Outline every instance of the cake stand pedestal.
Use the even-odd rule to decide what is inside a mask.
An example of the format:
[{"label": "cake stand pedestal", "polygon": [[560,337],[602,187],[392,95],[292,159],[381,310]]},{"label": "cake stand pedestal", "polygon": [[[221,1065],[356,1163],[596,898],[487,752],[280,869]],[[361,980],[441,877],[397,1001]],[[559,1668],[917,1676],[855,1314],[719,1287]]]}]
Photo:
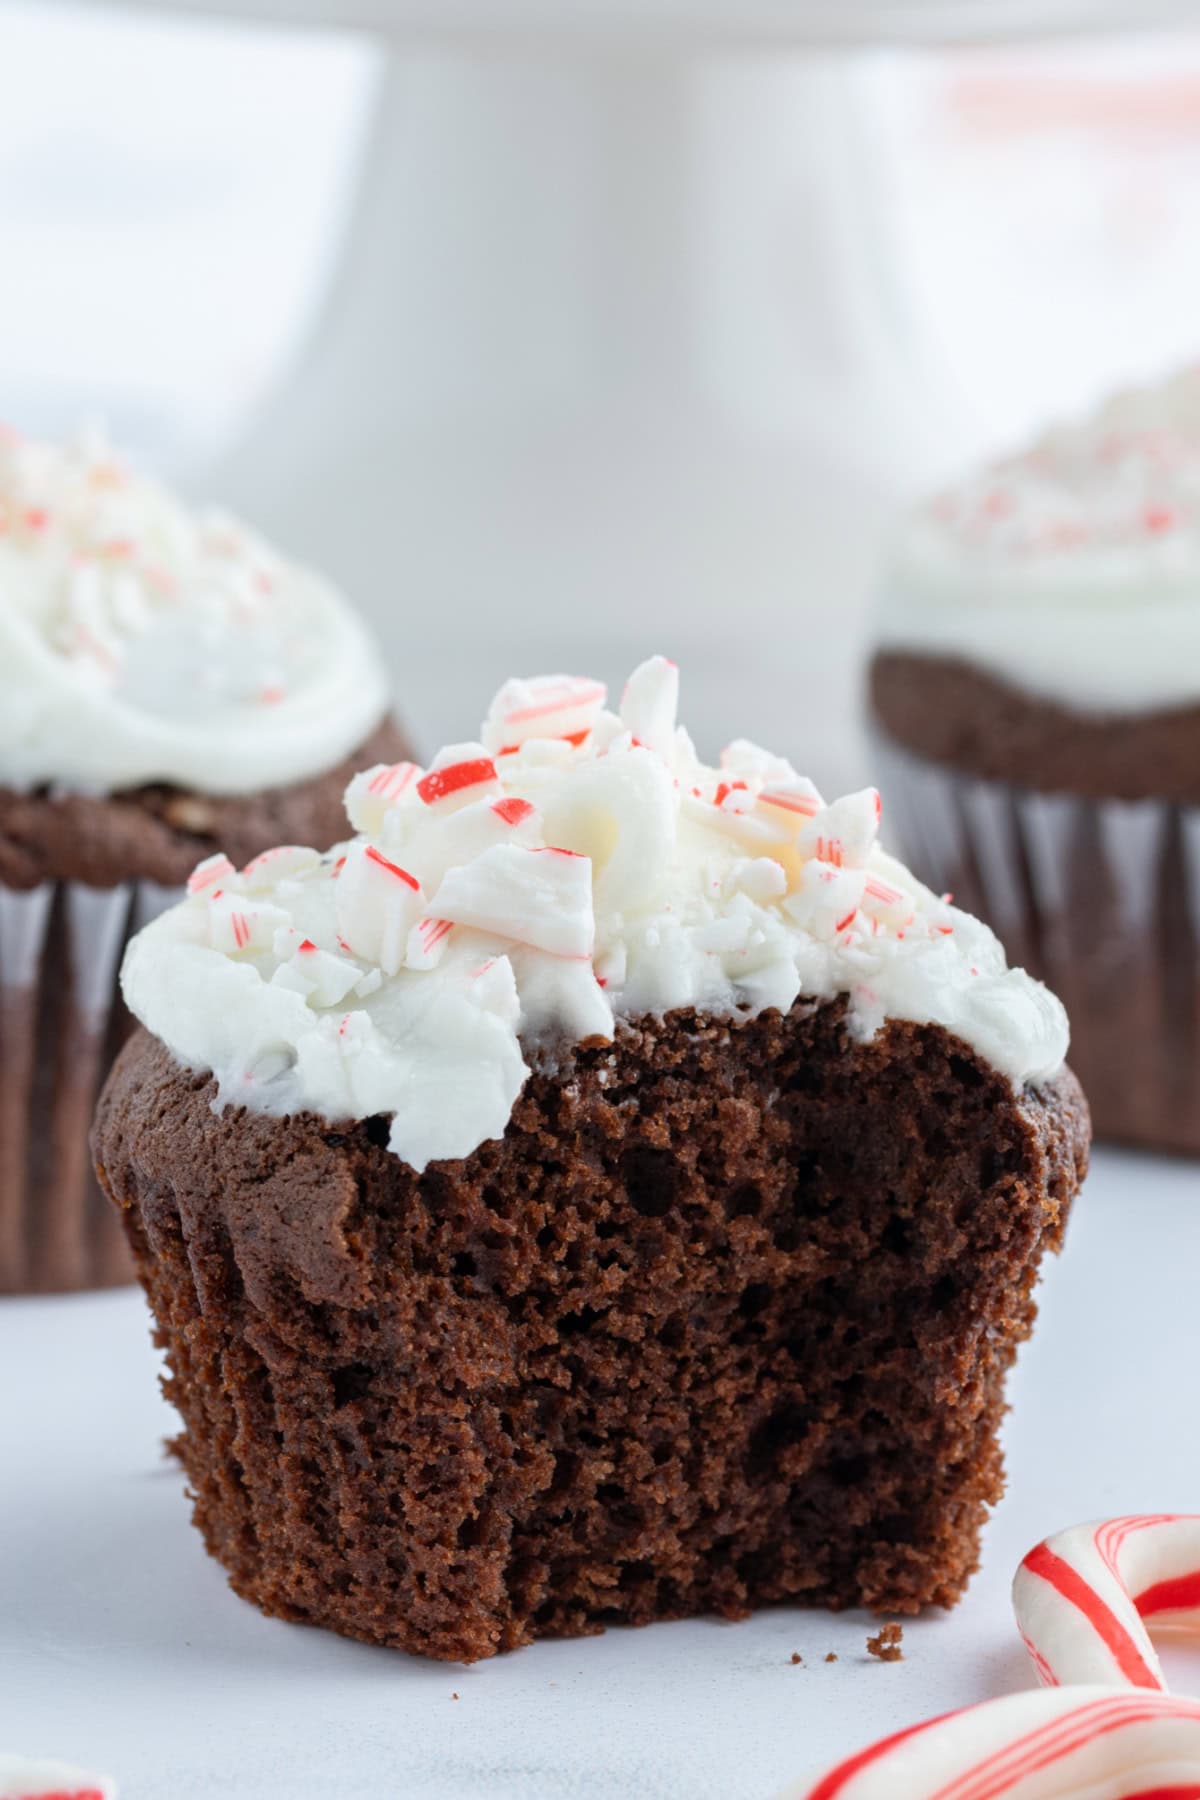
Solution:
[{"label": "cake stand pedestal", "polygon": [[938,368],[894,291],[884,184],[842,47],[982,38],[1130,18],[1131,8],[1085,0],[530,0],[169,0],[178,9],[371,30],[386,49],[374,127],[333,285],[312,338],[231,455],[199,483],[332,572],[377,621],[413,724],[427,743],[457,733],[494,682],[512,669],[591,660],[610,678],[650,647],[687,660],[689,720],[716,732],[731,677],[747,686],[759,735],[804,758],[830,786],[858,774],[828,747],[843,744],[877,528],[896,496],[953,458],[957,428]]}]

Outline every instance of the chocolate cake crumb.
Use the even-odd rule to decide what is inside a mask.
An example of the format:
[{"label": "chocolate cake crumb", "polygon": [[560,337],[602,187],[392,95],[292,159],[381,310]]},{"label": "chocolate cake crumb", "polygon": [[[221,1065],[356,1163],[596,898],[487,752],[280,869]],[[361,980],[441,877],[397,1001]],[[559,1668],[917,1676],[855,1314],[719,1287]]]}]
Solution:
[{"label": "chocolate cake crumb", "polygon": [[790,1657],[790,1661],[793,1666],[802,1664],[802,1658],[799,1653],[793,1652]]},{"label": "chocolate cake crumb", "polygon": [[904,1659],[901,1646],[903,1633],[902,1628],[898,1623],[892,1622],[882,1626],[878,1634],[867,1637],[866,1648],[871,1656],[883,1662],[896,1662]]},{"label": "chocolate cake crumb", "polygon": [[825,1655],[824,1660],[826,1664],[836,1663],[839,1660],[836,1653],[830,1652]]},{"label": "chocolate cake crumb", "polygon": [[237,1591],[269,1613],[447,1660],[470,1661],[538,1639],[711,1612],[734,1619],[773,1602],[905,1612],[954,1603],[977,1563],[979,1527],[1003,1486],[998,1430],[1007,1370],[1034,1317],[1032,1291],[1043,1252],[1058,1245],[1087,1154],[1087,1110],[1071,1074],[1024,1094],[942,1029],[893,1022],[868,1044],[851,1036],[841,1001],[732,1023],[683,1012],[619,1027],[615,1043],[584,1043],[526,1082],[503,1138],[418,1174],[386,1149],[387,1125],[214,1109],[215,1086],[143,1031],[125,1049],[102,1098],[93,1139],[99,1176],[122,1213],[170,1370],[165,1391],[184,1417],[182,1448],[198,1525]]}]

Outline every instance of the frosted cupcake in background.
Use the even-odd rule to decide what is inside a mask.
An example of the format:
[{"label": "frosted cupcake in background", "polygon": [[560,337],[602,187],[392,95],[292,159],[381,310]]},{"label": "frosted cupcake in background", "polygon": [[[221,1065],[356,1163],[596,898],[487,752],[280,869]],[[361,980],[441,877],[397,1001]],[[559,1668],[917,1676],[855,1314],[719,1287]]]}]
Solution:
[{"label": "frosted cupcake in background", "polygon": [[1083,424],[1059,429],[926,503],[906,521],[886,576],[869,684],[888,798],[908,855],[925,878],[989,920],[1014,958],[1055,987],[1072,1017],[1073,1063],[1089,1096],[1098,1135],[1153,1147],[1200,1153],[1197,950],[1200,943],[1200,372],[1200,365],[1159,386],[1119,395]]},{"label": "frosted cupcake in background", "polygon": [[63,448],[0,436],[0,1293],[77,1288],[128,1279],[125,1251],[91,1175],[86,1138],[95,1095],[128,1024],[117,999],[116,975],[126,937],[177,895],[195,864],[221,846],[241,863],[280,841],[327,844],[342,833],[342,792],[354,767],[403,754],[403,738],[389,721],[381,662],[364,627],[335,592],[223,514],[193,515],[159,485],[133,472],[96,440]]}]

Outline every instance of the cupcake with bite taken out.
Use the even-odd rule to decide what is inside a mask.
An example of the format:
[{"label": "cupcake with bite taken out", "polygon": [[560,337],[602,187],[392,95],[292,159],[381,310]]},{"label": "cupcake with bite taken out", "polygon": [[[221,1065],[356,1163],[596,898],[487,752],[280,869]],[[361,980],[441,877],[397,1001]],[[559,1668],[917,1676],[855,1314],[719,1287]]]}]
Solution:
[{"label": "cupcake with bite taken out", "polygon": [[350,839],[326,855],[290,848],[239,871],[224,861],[198,870],[190,898],[145,927],[126,952],[123,989],[144,1028],[123,1050],[100,1101],[93,1139],[99,1177],[121,1216],[165,1346],[196,1522],[237,1591],[268,1612],[436,1657],[471,1660],[539,1638],[784,1601],[905,1611],[956,1600],[976,1562],[979,1525],[1002,1485],[997,1435],[1007,1370],[1033,1319],[1032,1291],[1043,1252],[1057,1246],[1086,1161],[1088,1126],[1058,1001],[1006,961],[990,931],[936,898],[878,848],[879,797],[872,789],[829,803],[783,759],[738,739],[709,767],[676,721],[678,673],[657,657],[634,672],[614,713],[599,683],[562,677],[508,683],[475,740],[450,746],[428,768],[373,766],[349,784]]},{"label": "cupcake with bite taken out", "polygon": [[341,833],[341,795],[354,766],[403,753],[374,648],[361,623],[333,590],[223,514],[195,514],[96,440],[60,447],[6,434],[0,440],[0,1293],[72,1289],[130,1279],[126,1250],[92,1178],[86,1136],[97,1092],[129,1023],[117,995],[117,972],[128,935],[178,896],[197,862],[224,847],[241,864],[286,838],[325,846]]},{"label": "cupcake with bite taken out", "polygon": [[1067,1005],[1073,1027],[1073,1056],[1102,1136],[1150,1147],[1200,1154],[1200,477],[1200,366],[1160,385],[1122,394],[1078,425],[1055,429],[1024,452],[999,461],[916,510],[899,534],[879,612],[870,691],[881,761],[905,853],[922,874],[990,921],[1013,956],[1053,985]]}]

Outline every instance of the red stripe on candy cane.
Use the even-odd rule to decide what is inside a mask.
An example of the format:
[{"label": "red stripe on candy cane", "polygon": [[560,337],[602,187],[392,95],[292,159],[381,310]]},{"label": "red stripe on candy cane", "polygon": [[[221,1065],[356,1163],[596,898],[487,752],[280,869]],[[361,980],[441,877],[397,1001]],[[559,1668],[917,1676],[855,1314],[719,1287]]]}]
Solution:
[{"label": "red stripe on candy cane", "polygon": [[365,853],[366,859],[376,864],[392,876],[398,878],[414,891],[419,890],[419,882],[410,872],[386,858],[373,846],[368,846]]},{"label": "red stripe on candy cane", "polygon": [[509,725],[517,725],[564,710],[569,707],[597,704],[602,704],[605,694],[604,685],[594,682],[582,681],[577,683],[565,684],[549,692],[544,699],[537,704],[512,710],[504,715],[504,722]]},{"label": "red stripe on candy cane", "polygon": [[1200,1800],[1200,1782],[1138,1790],[1136,1793],[1125,1796],[1125,1800]]},{"label": "red stripe on candy cane", "polygon": [[1167,1612],[1200,1610],[1200,1570],[1193,1573],[1153,1584],[1141,1593],[1133,1596],[1134,1604],[1143,1619]]},{"label": "red stripe on candy cane", "polygon": [[441,799],[470,787],[483,784],[496,779],[496,772],[493,760],[488,756],[458,763],[428,773],[418,782],[416,791],[423,802],[430,805]]},{"label": "red stripe on candy cane", "polygon": [[803,1800],[838,1800],[854,1777],[881,1760],[901,1745],[941,1725],[948,1719],[959,1715],[951,1713],[899,1731],[853,1755],[831,1771],[805,1796]]},{"label": "red stripe on candy cane", "polygon": [[36,1794],[29,1794],[26,1800],[105,1800],[101,1789],[93,1787],[67,1790],[60,1789],[44,1791],[39,1790]]},{"label": "red stripe on candy cane", "polygon": [[491,809],[504,823],[514,827],[530,816],[535,810],[531,803],[518,797],[509,797],[493,803]]},{"label": "red stripe on candy cane", "polygon": [[[1076,1750],[1129,1727],[1164,1717],[1163,1695],[1137,1695],[1115,1692],[1112,1697],[1088,1702],[1059,1719],[1026,1734],[928,1795],[928,1800],[999,1800],[1018,1783],[1064,1759]],[[1168,1699],[1168,1716],[1200,1721],[1200,1703]]]},{"label": "red stripe on candy cane", "polygon": [[1123,1678],[1133,1687],[1158,1690],[1161,1684],[1108,1606],[1080,1574],[1046,1545],[1038,1546],[1025,1557],[1022,1566],[1048,1584],[1083,1615],[1112,1655]]}]

